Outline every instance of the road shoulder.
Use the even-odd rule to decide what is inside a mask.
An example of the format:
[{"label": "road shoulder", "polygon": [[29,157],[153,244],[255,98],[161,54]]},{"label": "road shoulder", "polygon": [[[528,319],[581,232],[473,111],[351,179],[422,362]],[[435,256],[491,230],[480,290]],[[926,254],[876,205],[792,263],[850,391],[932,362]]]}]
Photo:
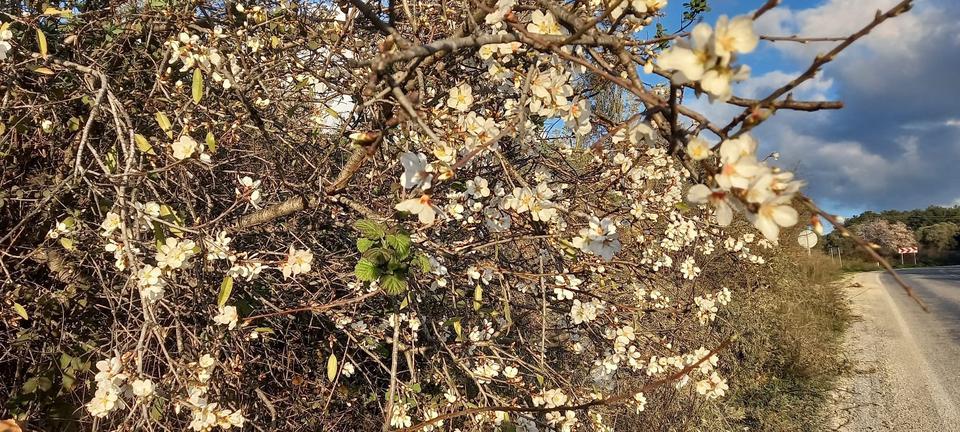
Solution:
[{"label": "road shoulder", "polygon": [[841,431],[944,431],[941,418],[954,416],[954,407],[927,359],[903,312],[884,285],[878,272],[858,274],[844,281],[854,320],[845,338],[844,346],[851,365],[851,374],[841,379],[832,395],[833,399],[830,430]]}]

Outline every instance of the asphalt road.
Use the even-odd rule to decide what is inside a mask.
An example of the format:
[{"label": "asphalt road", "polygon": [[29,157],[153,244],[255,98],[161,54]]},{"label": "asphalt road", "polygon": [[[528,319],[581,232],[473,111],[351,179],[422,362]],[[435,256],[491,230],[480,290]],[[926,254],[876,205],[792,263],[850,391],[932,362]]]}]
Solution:
[{"label": "asphalt road", "polygon": [[960,431],[960,315],[960,266],[903,270],[898,273],[914,288],[916,296],[928,306],[929,313],[924,311],[890,276],[879,272],[857,274],[851,281],[848,290],[854,314],[861,318],[852,325],[846,344],[855,366],[855,375],[841,383],[836,399],[833,429],[843,431]]}]

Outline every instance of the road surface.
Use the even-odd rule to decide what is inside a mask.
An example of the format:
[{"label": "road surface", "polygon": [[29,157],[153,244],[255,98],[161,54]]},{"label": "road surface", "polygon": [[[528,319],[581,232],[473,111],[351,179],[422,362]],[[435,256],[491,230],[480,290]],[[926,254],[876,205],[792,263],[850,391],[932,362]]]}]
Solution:
[{"label": "road surface", "polygon": [[891,276],[878,272],[857,274],[848,284],[847,292],[850,298],[854,315],[860,317],[852,326],[846,341],[847,351],[852,358],[855,374],[841,382],[836,394],[832,429],[839,431],[960,431],[960,307],[960,266],[902,270],[898,273],[915,289],[916,294],[928,307],[931,312],[925,313],[896,283]]}]

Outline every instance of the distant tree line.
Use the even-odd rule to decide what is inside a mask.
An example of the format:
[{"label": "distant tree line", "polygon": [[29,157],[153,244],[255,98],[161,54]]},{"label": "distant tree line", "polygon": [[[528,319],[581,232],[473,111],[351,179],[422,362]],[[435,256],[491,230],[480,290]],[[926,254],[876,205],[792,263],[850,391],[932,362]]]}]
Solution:
[{"label": "distant tree line", "polygon": [[[848,219],[845,224],[850,230],[866,240],[876,244],[881,254],[890,257],[898,256],[897,248],[915,246],[919,248],[918,261],[927,264],[960,264],[960,206],[947,207],[931,206],[925,209],[905,210],[889,210],[880,212],[868,211]],[[825,237],[824,248],[829,252],[839,250],[847,256],[869,259],[866,254],[858,249],[851,239],[842,237],[838,232],[832,232]]]}]

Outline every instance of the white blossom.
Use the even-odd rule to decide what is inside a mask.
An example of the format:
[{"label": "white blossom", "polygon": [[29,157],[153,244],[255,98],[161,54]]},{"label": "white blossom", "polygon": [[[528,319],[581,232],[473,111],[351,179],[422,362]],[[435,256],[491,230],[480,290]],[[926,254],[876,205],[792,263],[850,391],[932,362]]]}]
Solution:
[{"label": "white blossom", "polygon": [[396,210],[406,212],[417,215],[420,222],[424,224],[432,224],[435,220],[436,216],[438,212],[438,208],[433,204],[429,195],[425,194],[418,198],[413,198],[402,201],[395,206]]},{"label": "white blossom", "polygon": [[183,160],[189,158],[198,150],[199,146],[197,142],[193,138],[188,135],[181,135],[171,146],[173,153],[173,157],[179,160]]},{"label": "white blossom", "polygon": [[229,331],[230,330],[234,329],[237,325],[238,316],[236,306],[224,306],[219,309],[219,313],[212,319],[218,324],[228,326]]},{"label": "white blossom", "polygon": [[474,99],[472,93],[472,89],[469,84],[465,83],[451,89],[450,89],[447,101],[447,106],[456,110],[463,112],[468,111],[473,103]]},{"label": "white blossom", "polygon": [[430,165],[427,162],[426,155],[421,153],[403,152],[400,157],[400,162],[404,169],[404,171],[400,178],[401,185],[406,189],[410,189],[420,187],[424,190],[429,189],[431,185],[432,177]]},{"label": "white blossom", "polygon": [[298,250],[291,244],[286,260],[282,263],[281,268],[282,273],[285,279],[301,274],[309,272],[311,269],[311,264],[313,259],[313,255],[309,249],[303,250]]},{"label": "white blossom", "polygon": [[136,379],[131,382],[131,389],[134,395],[138,397],[143,398],[147,397],[153,394],[154,390],[154,383],[149,379]]}]

